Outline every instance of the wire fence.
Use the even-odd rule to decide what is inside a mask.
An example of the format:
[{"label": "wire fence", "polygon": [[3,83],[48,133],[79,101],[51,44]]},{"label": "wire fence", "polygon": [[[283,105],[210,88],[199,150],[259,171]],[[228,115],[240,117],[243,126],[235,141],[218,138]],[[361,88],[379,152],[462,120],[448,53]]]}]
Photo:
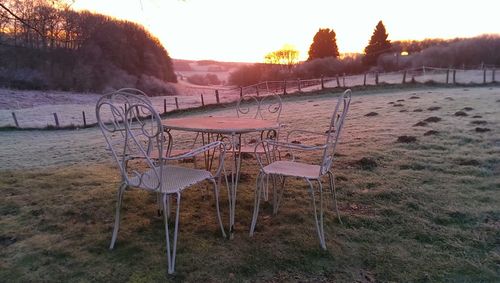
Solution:
[{"label": "wire fence", "polygon": [[[271,94],[285,95],[300,92],[310,92],[333,88],[343,88],[389,84],[426,83],[435,83],[445,85],[484,85],[498,82],[496,75],[496,67],[480,66],[483,68],[473,69],[452,69],[425,67],[394,72],[368,72],[364,74],[350,75],[344,75],[311,79],[300,79],[281,81],[267,81],[244,87],[233,88],[183,87],[176,96],[151,97],[152,104],[159,113],[165,113],[177,110],[194,108],[217,104],[235,102],[242,96],[263,96]],[[86,127],[96,123],[95,110],[95,101],[89,101],[85,103],[46,105],[12,110],[0,110],[0,127],[33,128],[43,128]]]}]

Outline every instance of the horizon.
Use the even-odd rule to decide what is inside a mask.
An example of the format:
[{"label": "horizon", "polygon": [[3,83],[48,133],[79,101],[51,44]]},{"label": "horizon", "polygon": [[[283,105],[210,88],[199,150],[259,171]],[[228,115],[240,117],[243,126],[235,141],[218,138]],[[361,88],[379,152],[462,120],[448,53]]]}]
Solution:
[{"label": "horizon", "polygon": [[[329,28],[335,31],[339,53],[362,53],[369,40],[378,21],[382,19],[391,41],[410,40],[469,38],[487,34],[499,34],[500,21],[495,13],[500,4],[485,0],[477,0],[473,6],[449,0],[439,1],[424,0],[408,9],[389,0],[385,0],[374,3],[358,0],[345,3],[320,0],[291,2],[282,0],[270,1],[261,0],[249,1],[214,0],[210,1],[190,0],[171,0],[165,1],[145,0],[102,1],[96,0],[76,0],[71,8],[78,10],[86,10],[141,24],[162,43],[171,58],[182,60],[212,60],[220,62],[253,63],[263,62],[266,54],[279,49],[286,44],[291,45],[299,51],[299,61],[307,60],[309,47],[318,28]],[[349,13],[335,13],[335,11],[357,11],[359,15],[353,16]],[[316,7],[327,7],[320,10]]]}]

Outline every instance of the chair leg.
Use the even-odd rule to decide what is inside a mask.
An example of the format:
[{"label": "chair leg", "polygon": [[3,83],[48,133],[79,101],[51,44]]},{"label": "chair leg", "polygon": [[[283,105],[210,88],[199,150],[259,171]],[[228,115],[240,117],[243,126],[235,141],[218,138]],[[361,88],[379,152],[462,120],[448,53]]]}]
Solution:
[{"label": "chair leg", "polygon": [[[178,227],[179,223],[180,209],[180,205],[181,197],[180,193],[177,193],[177,199],[176,218],[175,222],[174,235],[172,251],[171,253],[171,246],[168,224],[168,218],[167,213],[164,213],[165,230],[166,238],[167,260],[168,266],[167,270],[168,274],[173,274],[175,270],[176,249],[177,245]],[[167,210],[167,194],[164,194],[163,199],[163,206],[165,210]]]},{"label": "chair leg", "polygon": [[120,214],[123,197],[124,192],[127,188],[127,184],[126,183],[122,183],[119,188],[118,190],[117,205],[116,203],[115,221],[114,226],[111,243],[109,249],[113,249],[116,241],[120,223]]},{"label": "chair leg", "polygon": [[213,179],[211,179],[212,182],[214,186],[215,203],[216,205],[217,218],[220,226],[223,237],[225,238],[226,236],[223,225],[220,212],[219,203],[219,191],[221,180],[221,178],[219,178],[219,184]]},{"label": "chair leg", "polygon": [[339,222],[339,223],[343,225],[338,208],[337,201],[336,193],[335,178],[333,173],[332,172],[328,172],[329,179],[330,183],[330,190],[333,196],[334,204],[334,205]]},{"label": "chair leg", "polygon": [[[273,204],[273,214],[275,215],[278,213],[279,207],[281,203],[283,196],[285,188],[284,186],[286,177],[284,176],[274,176],[274,178],[279,178],[281,182],[280,184],[280,188],[279,190],[275,190],[276,194],[275,202]],[[276,182],[276,181],[274,181],[273,184],[274,187]]]},{"label": "chair leg", "polygon": [[[264,185],[263,192],[263,196],[265,202],[266,200],[266,203],[269,199],[269,175],[267,175],[266,180],[265,187]],[[274,182],[273,184],[273,190],[274,188]]]},{"label": "chair leg", "polygon": [[162,196],[161,194],[157,192],[156,195],[156,200],[158,208],[157,210],[157,214],[158,216],[162,216],[164,212],[163,210],[162,203]]},{"label": "chair leg", "polygon": [[[315,223],[321,247],[324,250],[326,250],[326,246],[324,238],[324,233],[322,219],[323,221],[323,207],[324,206],[320,205],[320,218],[318,219],[317,211],[315,194],[314,187],[310,180],[309,179],[305,179],[309,185],[310,187],[310,191],[312,199],[313,211],[314,211]],[[320,202],[322,199],[322,195],[321,186],[320,189]]]},{"label": "chair leg", "polygon": [[321,181],[321,180],[317,179],[320,195],[320,227],[323,241],[323,245],[325,245],[324,249],[326,249],[326,243],[324,231],[324,215],[323,196],[323,187]]},{"label": "chair leg", "polygon": [[254,202],[254,210],[250,229],[249,236],[252,237],[254,233],[255,228],[258,216],[261,197],[261,191],[264,184],[264,178],[267,177],[263,175],[265,175],[261,170],[258,175],[256,181],[255,199]]}]

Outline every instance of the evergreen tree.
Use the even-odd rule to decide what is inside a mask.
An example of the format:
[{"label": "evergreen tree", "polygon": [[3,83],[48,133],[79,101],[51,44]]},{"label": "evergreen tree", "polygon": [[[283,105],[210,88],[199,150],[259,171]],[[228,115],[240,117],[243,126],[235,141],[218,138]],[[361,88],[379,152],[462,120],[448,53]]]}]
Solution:
[{"label": "evergreen tree", "polygon": [[391,44],[389,40],[387,40],[388,36],[385,27],[382,22],[383,21],[379,21],[372,35],[368,45],[365,48],[365,55],[363,59],[363,63],[368,66],[372,66],[377,64],[377,61],[380,55],[391,51]]},{"label": "evergreen tree", "polygon": [[338,48],[336,42],[336,36],[335,32],[331,29],[326,28],[322,29],[320,28],[314,37],[308,53],[309,55],[308,61],[311,60],[320,58],[331,57],[338,58],[339,54]]}]

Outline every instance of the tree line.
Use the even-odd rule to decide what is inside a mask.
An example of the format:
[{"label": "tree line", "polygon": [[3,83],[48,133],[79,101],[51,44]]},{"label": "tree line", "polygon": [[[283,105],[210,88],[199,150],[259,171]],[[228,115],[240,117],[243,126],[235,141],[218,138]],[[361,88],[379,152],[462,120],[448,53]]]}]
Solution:
[{"label": "tree line", "polygon": [[7,0],[1,2],[0,13],[0,86],[29,89],[53,89],[83,91],[104,91],[124,87],[137,87],[150,93],[169,94],[175,91],[167,82],[177,82],[171,59],[159,40],[138,24],[84,11],[76,12],[62,0]]},{"label": "tree line", "polygon": [[[314,36],[308,52],[308,59],[304,62],[298,62],[298,51],[288,50],[284,52],[275,51],[267,55],[264,64],[260,63],[242,67],[231,74],[229,78],[229,83],[242,86],[254,84],[263,81],[317,78],[323,76],[332,76],[346,74],[357,74],[369,71],[394,71],[425,66],[456,68],[467,66],[477,66],[500,65],[500,35],[485,35],[467,39],[427,39],[420,41],[397,41],[391,42],[383,22],[379,20],[362,54],[340,54],[336,42],[336,34],[333,29],[325,28],[320,28]],[[294,54],[293,60],[289,60],[289,56],[282,60],[274,57],[282,55]],[[274,60],[268,60],[269,56]]]}]

